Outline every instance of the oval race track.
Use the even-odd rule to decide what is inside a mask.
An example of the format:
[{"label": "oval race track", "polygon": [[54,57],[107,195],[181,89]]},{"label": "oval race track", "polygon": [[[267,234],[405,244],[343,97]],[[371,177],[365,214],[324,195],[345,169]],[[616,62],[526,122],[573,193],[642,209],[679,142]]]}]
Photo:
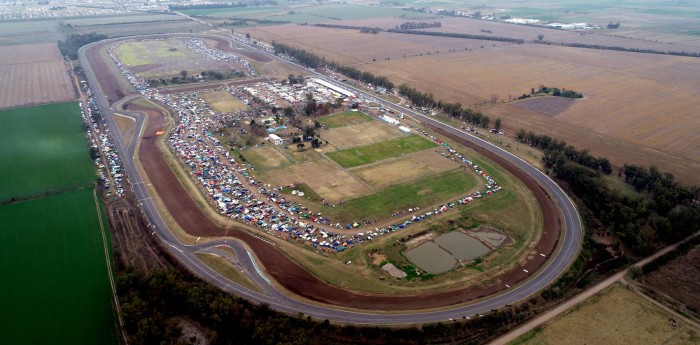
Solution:
[{"label": "oval race track", "polygon": [[[545,264],[527,280],[500,293],[471,304],[445,308],[438,311],[420,311],[397,314],[378,313],[335,309],[331,306],[321,306],[292,299],[276,289],[262,273],[253,258],[241,243],[235,240],[220,240],[197,246],[181,244],[167,227],[154,203],[134,162],[134,157],[139,135],[134,135],[131,142],[125,143],[120,135],[112,135],[122,159],[127,175],[142,208],[153,227],[153,233],[159,237],[168,251],[193,273],[219,288],[257,303],[268,303],[271,308],[292,314],[302,313],[317,318],[340,322],[363,324],[410,324],[443,321],[481,314],[521,301],[551,284],[561,275],[576,258],[582,239],[582,227],[578,213],[572,201],[556,183],[539,170],[499,147],[458,129],[406,108],[380,99],[375,99],[386,107],[402,112],[451,135],[465,140],[514,165],[533,179],[559,207],[563,229],[558,248]],[[229,280],[202,263],[193,253],[199,250],[218,245],[227,245],[234,249],[241,264],[266,294],[257,293]],[[107,42],[130,39],[135,37],[123,37],[94,43],[81,48],[79,52],[80,60],[97,102],[113,133],[119,132],[110,106],[102,92],[86,52],[91,47],[96,47]],[[304,69],[312,75],[351,90],[368,98],[375,98],[351,86],[328,79],[322,75],[263,51],[258,52]],[[145,120],[142,114],[133,114],[136,119],[136,130],[142,129]],[[123,100],[112,105],[116,110]],[[220,39],[229,39],[222,36],[214,36]],[[248,44],[253,50],[258,48]]]}]

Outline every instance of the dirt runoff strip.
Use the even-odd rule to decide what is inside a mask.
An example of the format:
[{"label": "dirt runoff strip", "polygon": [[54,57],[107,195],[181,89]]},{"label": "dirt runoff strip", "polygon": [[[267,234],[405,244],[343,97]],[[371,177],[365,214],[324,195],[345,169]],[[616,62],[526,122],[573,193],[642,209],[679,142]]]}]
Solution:
[{"label": "dirt runoff strip", "polygon": [[[539,255],[532,255],[526,263],[501,275],[490,285],[450,290],[432,294],[408,294],[400,295],[359,293],[339,288],[321,280],[289,258],[277,248],[253,236],[243,229],[235,227],[220,227],[213,223],[192,199],[169,166],[156,144],[158,137],[155,133],[161,129],[164,122],[164,115],[159,111],[130,104],[127,110],[148,112],[149,118],[139,150],[140,160],[149,178],[165,205],[176,221],[185,231],[194,236],[229,236],[245,242],[255,253],[270,276],[291,292],[311,300],[332,305],[368,310],[385,310],[398,311],[445,307],[463,303],[488,296],[506,289],[505,284],[515,285],[529,276],[523,269],[534,273],[547,259]],[[542,238],[534,250],[538,253],[550,254],[555,250],[561,231],[559,224],[559,214],[555,205],[533,179],[508,162],[464,140],[442,133],[490,158],[521,180],[534,194],[543,211],[544,219],[544,226]]]}]

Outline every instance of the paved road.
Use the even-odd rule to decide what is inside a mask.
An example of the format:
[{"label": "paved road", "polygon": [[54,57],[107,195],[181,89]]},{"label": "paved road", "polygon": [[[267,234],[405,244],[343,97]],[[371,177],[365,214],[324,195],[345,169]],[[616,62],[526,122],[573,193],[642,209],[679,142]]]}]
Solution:
[{"label": "paved road", "polygon": [[[180,242],[167,227],[156,207],[133,159],[139,136],[135,135],[128,146],[119,135],[114,135],[114,141],[123,159],[123,163],[142,208],[151,224],[154,235],[158,236],[172,255],[195,274],[219,288],[257,303],[268,303],[273,309],[294,314],[301,312],[312,317],[340,322],[363,324],[411,324],[443,321],[486,313],[524,299],[546,287],[565,271],[570,263],[576,258],[582,238],[582,228],[579,216],[573,203],[559,186],[547,176],[521,159],[494,145],[461,130],[409,109],[377,98],[384,106],[401,112],[474,143],[514,164],[535,179],[557,204],[562,212],[565,230],[559,248],[546,265],[527,281],[504,292],[471,304],[438,311],[392,314],[342,310],[298,301],[283,294],[273,286],[260,270],[252,256],[241,243],[234,240],[221,240],[200,245],[187,245]],[[258,293],[229,280],[202,263],[194,254],[197,250],[218,245],[228,245],[235,251],[243,267],[253,280],[264,289],[265,294]],[[101,41],[81,48],[79,52],[80,59],[100,107],[114,133],[119,133],[110,107],[101,89],[85,53],[91,47],[105,42]],[[263,51],[258,51],[271,57],[296,66],[319,78],[351,90],[367,98],[376,98],[363,91],[328,78],[316,72]],[[137,119],[135,133],[140,131],[144,121],[143,115],[136,115]],[[258,49],[244,42],[237,42],[246,45],[251,49]],[[127,39],[119,38],[110,41]]]}]

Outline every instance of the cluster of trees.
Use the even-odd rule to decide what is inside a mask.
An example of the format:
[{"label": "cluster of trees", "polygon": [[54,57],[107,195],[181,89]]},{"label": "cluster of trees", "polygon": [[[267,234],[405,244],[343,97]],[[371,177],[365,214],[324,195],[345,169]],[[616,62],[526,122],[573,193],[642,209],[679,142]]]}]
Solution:
[{"label": "cluster of trees", "polygon": [[326,59],[302,49],[298,49],[290,46],[273,41],[272,43],[276,54],[284,54],[294,58],[301,63],[311,68],[327,67],[348,77],[365,83],[369,83],[375,86],[383,87],[387,89],[393,89],[394,85],[387,77],[375,75],[368,72],[363,72],[353,67],[345,66],[333,61],[326,61]]},{"label": "cluster of trees", "polygon": [[580,93],[572,90],[568,90],[564,89],[560,90],[559,88],[552,88],[544,86],[540,86],[540,87],[537,91],[532,93],[548,93],[554,95],[552,96],[557,96],[571,98],[581,98],[584,96]]},{"label": "cluster of trees", "polygon": [[277,5],[277,2],[273,0],[256,0],[252,1],[240,2],[218,3],[197,4],[181,5],[172,4],[167,7],[172,11],[188,10],[203,9],[211,9],[232,8],[251,7],[270,6]]},{"label": "cluster of trees", "polygon": [[602,176],[613,171],[606,157],[594,157],[585,150],[578,150],[562,141],[522,130],[516,135],[517,139],[545,150],[542,159],[547,170],[552,172],[580,201],[585,209],[582,213],[593,227],[605,230],[613,234],[619,242],[632,250],[637,255],[647,255],[662,244],[674,242],[691,234],[700,228],[700,207],[692,201],[700,197],[700,188],[684,186],[675,181],[673,175],[668,173],[660,173],[655,166],[648,168],[627,164],[620,173],[625,175],[625,181],[634,187],[638,192],[646,192],[638,196],[623,194],[607,185]]},{"label": "cluster of trees", "polygon": [[524,43],[524,39],[519,39],[506,37],[492,36],[480,35],[461,33],[442,32],[426,31],[420,31],[395,29],[391,29],[390,32],[420,35],[435,36],[459,38],[495,41],[508,42],[520,44]]},{"label": "cluster of trees", "polygon": [[406,22],[399,25],[396,25],[395,29],[400,30],[406,30],[417,29],[426,28],[441,27],[441,22],[437,21],[433,22]]},{"label": "cluster of trees", "polygon": [[609,174],[613,171],[611,165],[608,159],[604,157],[595,157],[588,153],[588,150],[577,150],[573,145],[567,145],[566,141],[554,139],[547,135],[538,135],[531,131],[526,132],[522,129],[517,132],[515,137],[519,141],[544,150],[543,162],[545,163],[545,167],[550,168],[562,164],[567,161],[571,161],[597,171],[599,170],[605,174]]},{"label": "cluster of trees", "polygon": [[[422,92],[405,84],[399,86],[399,93],[406,97],[416,106],[430,108],[438,108],[442,110],[448,115],[462,120],[471,124],[485,128],[489,127],[491,121],[489,117],[478,111],[473,110],[470,108],[463,108],[460,103],[449,103],[435,100],[432,93]],[[500,129],[501,122],[499,118],[497,121],[499,129]]]},{"label": "cluster of trees", "polygon": [[72,60],[78,59],[78,52],[79,48],[87,44],[105,39],[109,36],[93,32],[85,34],[72,34],[67,37],[65,41],[58,41],[58,47],[62,55]]},{"label": "cluster of trees", "polygon": [[618,29],[620,26],[620,22],[614,23],[612,21],[606,25],[606,28],[609,29]]},{"label": "cluster of trees", "polygon": [[350,25],[328,24],[316,24],[313,26],[329,28],[345,29],[354,30],[358,30],[363,33],[369,33],[376,34],[383,30],[377,27],[355,26]]},{"label": "cluster of trees", "polygon": [[116,283],[126,330],[131,344],[182,344],[181,331],[176,319],[184,316],[202,326],[210,344],[308,344],[312,343],[335,344],[413,344],[436,343],[481,343],[536,314],[539,300],[535,298],[508,309],[488,313],[468,321],[430,324],[420,327],[400,327],[396,328],[372,326],[334,325],[327,321],[317,321],[303,315],[290,316],[273,311],[266,305],[254,305],[244,300],[226,293],[191,276],[170,269],[155,271],[147,277],[133,272],[117,274]]}]

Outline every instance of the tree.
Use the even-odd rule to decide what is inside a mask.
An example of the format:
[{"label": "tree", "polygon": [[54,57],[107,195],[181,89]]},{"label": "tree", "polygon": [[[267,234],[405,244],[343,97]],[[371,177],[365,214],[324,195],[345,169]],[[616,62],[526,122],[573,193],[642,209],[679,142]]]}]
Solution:
[{"label": "tree", "polygon": [[502,123],[500,118],[497,118],[494,123],[494,128],[496,131],[500,131],[500,130]]},{"label": "tree", "polygon": [[544,37],[544,35],[542,34],[538,34],[537,37],[538,41],[543,41]]},{"label": "tree", "polygon": [[305,144],[303,143],[298,143],[297,146],[298,151],[300,151],[305,148]]},{"label": "tree", "polygon": [[189,73],[185,70],[182,70],[179,74],[181,75],[183,79],[186,79],[188,74]]},{"label": "tree", "polygon": [[250,39],[250,34],[248,33],[246,33],[246,39]]},{"label": "tree", "polygon": [[286,107],[284,110],[284,114],[285,116],[290,117],[293,113],[293,109],[290,107]]}]

